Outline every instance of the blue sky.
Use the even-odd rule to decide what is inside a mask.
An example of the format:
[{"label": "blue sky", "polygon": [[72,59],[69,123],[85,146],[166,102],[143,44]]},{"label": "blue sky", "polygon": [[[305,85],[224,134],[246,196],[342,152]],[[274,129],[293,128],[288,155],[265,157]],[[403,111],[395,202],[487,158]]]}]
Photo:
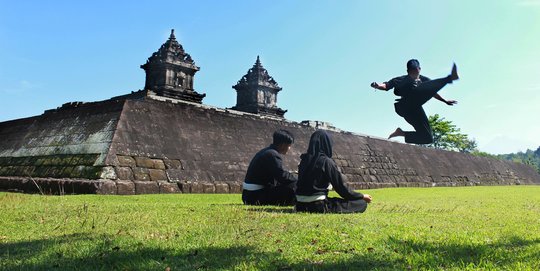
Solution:
[{"label": "blue sky", "polygon": [[385,137],[397,127],[411,128],[393,109],[394,95],[390,92],[375,91],[368,85],[373,81],[381,82],[405,73],[405,62],[411,58],[420,59],[423,75],[433,78],[447,76],[453,62],[457,62],[461,79],[439,92],[444,98],[458,100],[459,104],[451,107],[433,99],[424,106],[428,115],[437,113],[455,124],[478,142],[480,150],[492,153],[505,153],[536,149],[540,144],[540,127],[538,123],[540,99],[540,0],[457,1],[381,1],[341,0],[207,1],[0,1],[0,121],[33,116],[71,101],[98,101],[144,88],[144,71],[139,67],[169,37],[170,29],[174,28],[177,39],[201,69],[195,76],[195,91],[208,94],[203,103],[219,107],[233,107],[236,101],[236,93],[231,87],[248,71],[259,55],[264,66],[283,89],[278,96],[278,106],[288,110],[285,117],[291,121],[314,120],[326,121],[343,130],[380,137]]}]

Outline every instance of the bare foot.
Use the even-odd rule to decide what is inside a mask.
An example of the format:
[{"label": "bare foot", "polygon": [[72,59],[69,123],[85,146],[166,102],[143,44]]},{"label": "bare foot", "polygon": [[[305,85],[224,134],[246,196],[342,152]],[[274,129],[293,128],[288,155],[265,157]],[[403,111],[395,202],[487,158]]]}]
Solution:
[{"label": "bare foot", "polygon": [[405,136],[405,135],[404,131],[400,128],[398,127],[394,132],[389,135],[388,139],[399,136]]},{"label": "bare foot", "polygon": [[450,77],[452,81],[460,79],[459,78],[459,76],[457,72],[457,67],[455,63],[454,62],[452,69]]}]

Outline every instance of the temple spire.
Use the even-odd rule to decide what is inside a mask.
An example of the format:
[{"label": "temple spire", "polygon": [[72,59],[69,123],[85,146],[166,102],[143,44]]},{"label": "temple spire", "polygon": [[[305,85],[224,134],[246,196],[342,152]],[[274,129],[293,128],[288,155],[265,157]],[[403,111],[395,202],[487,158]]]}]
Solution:
[{"label": "temple spire", "polygon": [[252,68],[248,70],[247,74],[243,76],[233,88],[237,91],[237,104],[231,109],[257,114],[275,116],[282,118],[287,111],[277,107],[277,93],[282,90],[274,79],[268,74],[267,70],[263,67],[258,55],[256,61]]},{"label": "temple spire", "polygon": [[155,52],[150,56],[145,64],[140,67],[146,71],[146,77],[145,90],[150,94],[189,101],[198,103],[202,103],[202,99],[207,95],[197,93],[193,88],[193,80],[195,74],[199,69],[189,54],[185,52],[181,44],[178,43],[174,34],[174,29],[171,29],[171,33],[168,40]]}]

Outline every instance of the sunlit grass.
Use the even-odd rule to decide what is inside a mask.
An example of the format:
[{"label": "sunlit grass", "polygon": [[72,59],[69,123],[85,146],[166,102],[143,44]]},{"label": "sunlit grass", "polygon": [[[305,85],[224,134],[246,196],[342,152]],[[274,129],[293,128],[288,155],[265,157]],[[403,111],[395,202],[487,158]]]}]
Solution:
[{"label": "sunlit grass", "polygon": [[374,199],[365,214],[335,215],[294,213],[290,207],[248,207],[241,204],[240,195],[196,195],[192,194],[121,196],[82,195],[78,196],[47,196],[7,193],[0,193],[0,270],[166,270],[291,270],[540,270],[540,186],[506,186],[502,187],[410,188],[369,190]]}]

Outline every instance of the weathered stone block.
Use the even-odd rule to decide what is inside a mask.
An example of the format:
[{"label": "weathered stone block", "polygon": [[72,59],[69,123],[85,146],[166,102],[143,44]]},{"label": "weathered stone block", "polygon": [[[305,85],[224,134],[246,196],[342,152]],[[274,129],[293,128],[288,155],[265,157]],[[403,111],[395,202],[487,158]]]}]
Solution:
[{"label": "weathered stone block", "polygon": [[230,182],[229,185],[229,192],[232,193],[242,193],[242,183],[240,182]]},{"label": "weathered stone block", "polygon": [[215,185],[212,183],[203,183],[203,193],[215,193]]},{"label": "weathered stone block", "polygon": [[[66,166],[62,168],[60,175],[65,178],[68,178],[73,176],[72,173],[75,168],[76,167],[70,166]],[[28,176],[32,176],[34,174],[27,174]],[[25,169],[28,170],[30,169]]]},{"label": "weathered stone block", "polygon": [[166,167],[166,169],[182,169],[182,164],[180,160],[174,160],[164,159],[163,162]]},{"label": "weathered stone block", "polygon": [[60,159],[59,165],[64,165],[62,166],[68,165],[72,165],[71,162],[72,161],[74,156],[70,155],[63,155],[65,156],[61,156]]},{"label": "weathered stone block", "polygon": [[380,181],[380,182],[384,183],[388,183],[391,182],[391,181],[387,175],[379,175],[378,178]]},{"label": "weathered stone block", "polygon": [[132,180],[134,179],[134,175],[131,168],[129,167],[116,167],[115,169],[117,177],[120,180]]},{"label": "weathered stone block", "polygon": [[239,165],[235,164],[228,164],[227,166],[227,170],[237,171],[241,170],[241,167]]},{"label": "weathered stone block", "polygon": [[135,190],[136,194],[158,194],[160,190],[159,191],[159,186],[157,182],[146,182],[134,181],[135,186]]},{"label": "weathered stone block", "polygon": [[120,195],[131,195],[135,194],[135,184],[131,181],[118,181],[116,182],[117,190],[117,194]]},{"label": "weathered stone block", "polygon": [[99,154],[97,155],[81,155],[80,158],[80,164],[83,165],[91,166],[95,164],[96,160],[98,159],[100,155]]},{"label": "weathered stone block", "polygon": [[152,159],[153,163],[153,164],[152,168],[156,169],[160,169],[162,170],[166,169],[165,165],[163,161],[159,159]]},{"label": "weathered stone block", "polygon": [[182,193],[178,184],[176,183],[162,182],[158,182],[159,188],[159,192],[162,193]]},{"label": "weathered stone block", "polygon": [[59,189],[59,194],[62,195],[76,194],[79,192],[75,190],[74,186],[76,181],[72,180],[63,179],[61,180],[57,180],[57,185]]},{"label": "weathered stone block", "polygon": [[42,193],[46,195],[50,195],[59,194],[60,189],[61,191],[61,186],[60,186],[58,181],[53,179],[38,179],[34,180],[36,181],[40,188],[39,193]]},{"label": "weathered stone block", "polygon": [[113,167],[107,166],[105,167],[103,167],[101,172],[100,177],[102,179],[106,179],[113,180],[117,179],[117,176],[115,171]]},{"label": "weathered stone block", "polygon": [[117,187],[115,182],[113,181],[107,180],[103,180],[99,182],[97,192],[98,194],[111,195],[117,194]]},{"label": "weathered stone block", "polygon": [[151,158],[145,157],[135,157],[136,165],[137,167],[148,168],[153,168],[154,164],[153,160]]},{"label": "weathered stone block", "polygon": [[348,182],[351,183],[363,182],[364,180],[364,178],[360,175],[350,175],[346,174]]},{"label": "weathered stone block", "polygon": [[185,182],[179,182],[177,183],[179,188],[182,192],[183,193],[191,193],[191,183]]},{"label": "weathered stone block", "polygon": [[118,163],[119,166],[124,167],[136,167],[136,164],[135,159],[130,156],[125,156],[117,155]]},{"label": "weathered stone block", "polygon": [[215,183],[215,193],[229,193],[229,185],[226,183]]},{"label": "weathered stone block", "polygon": [[219,174],[218,172],[206,171],[202,173],[202,179],[205,181],[215,183],[213,182],[220,181],[220,180],[215,177],[220,175]]},{"label": "weathered stone block", "polygon": [[148,172],[149,172],[150,180],[153,181],[165,181],[167,180],[167,176],[165,170],[155,169],[149,169]]},{"label": "weathered stone block", "polygon": [[76,180],[74,180],[70,183],[73,185],[73,191],[78,194],[95,194],[98,190],[98,182],[96,181]]},{"label": "weathered stone block", "polygon": [[190,183],[190,193],[204,193],[204,185],[202,183],[196,182],[192,182],[194,183]]},{"label": "weathered stone block", "polygon": [[[98,179],[101,173],[101,168],[99,167],[87,166],[76,166],[73,170],[71,175],[78,178],[91,179]],[[46,172],[51,169],[47,167],[39,167],[44,169],[46,173],[41,173],[44,174],[50,174]],[[46,175],[38,175],[41,176],[48,176]]]},{"label": "weathered stone block", "polygon": [[[51,166],[49,167],[48,168],[46,177],[47,176],[51,176],[49,177],[57,178],[61,177],[62,168],[57,166]],[[93,179],[96,177],[92,178]],[[19,175],[18,173],[17,175]]]},{"label": "weathered stone block", "polygon": [[11,165],[12,163],[11,161],[12,157],[0,157],[0,166],[2,166]]},{"label": "weathered stone block", "polygon": [[13,178],[5,177],[0,177],[0,190],[6,190],[13,189],[17,188],[17,180]]},{"label": "weathered stone block", "polygon": [[168,178],[169,181],[185,181],[184,176],[184,171],[180,169],[167,169],[166,171]]},{"label": "weathered stone block", "polygon": [[135,180],[142,181],[150,181],[151,179],[150,180],[149,170],[145,168],[134,168],[132,169],[135,179]]}]

